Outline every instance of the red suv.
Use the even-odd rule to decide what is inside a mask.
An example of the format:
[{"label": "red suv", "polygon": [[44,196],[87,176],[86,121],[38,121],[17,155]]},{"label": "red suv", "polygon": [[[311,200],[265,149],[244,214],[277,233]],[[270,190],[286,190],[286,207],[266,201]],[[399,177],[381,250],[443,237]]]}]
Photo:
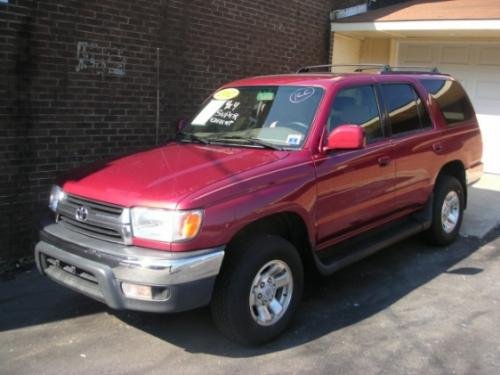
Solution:
[{"label": "red suv", "polygon": [[111,308],[158,312],[182,311],[210,304],[214,320],[222,332],[236,341],[255,344],[273,339],[289,324],[301,299],[305,270],[327,275],[386,246],[423,231],[434,244],[447,245],[456,238],[467,202],[467,185],[477,180],[482,172],[482,141],[474,111],[461,85],[446,74],[419,72],[401,72],[387,67],[376,73],[361,72],[344,74],[306,73],[248,78],[225,85],[208,98],[199,111],[179,132],[176,140],[161,147],[77,170],[60,179],[51,191],[50,204],[56,220],[43,228],[34,252],[40,272],[59,283],[107,304]]}]

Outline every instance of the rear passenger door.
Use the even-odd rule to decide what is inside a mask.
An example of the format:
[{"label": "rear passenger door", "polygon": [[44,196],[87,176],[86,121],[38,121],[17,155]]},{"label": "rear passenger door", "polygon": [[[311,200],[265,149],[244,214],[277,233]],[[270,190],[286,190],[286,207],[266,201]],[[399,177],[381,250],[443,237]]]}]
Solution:
[{"label": "rear passenger door", "polygon": [[432,123],[425,105],[415,86],[410,82],[401,82],[399,83],[384,83],[379,86],[382,102],[386,110],[391,142],[393,146],[396,173],[394,197],[395,209],[402,212],[406,210],[413,211],[425,204],[432,190],[432,166],[436,161],[433,142],[434,136]]},{"label": "rear passenger door", "polygon": [[331,105],[329,117],[326,126],[326,134],[331,133],[337,126],[345,124],[356,124],[364,128],[367,143],[364,148],[356,150],[335,150],[325,155],[320,155],[316,161],[316,167],[318,182],[317,186],[318,192],[316,213],[317,241],[320,248],[331,245],[339,240],[352,236],[364,227],[382,219],[393,211],[393,190],[395,174],[395,165],[391,157],[392,149],[383,127],[379,103],[377,99],[375,85],[367,83],[363,85],[349,86],[340,89],[336,94]]}]

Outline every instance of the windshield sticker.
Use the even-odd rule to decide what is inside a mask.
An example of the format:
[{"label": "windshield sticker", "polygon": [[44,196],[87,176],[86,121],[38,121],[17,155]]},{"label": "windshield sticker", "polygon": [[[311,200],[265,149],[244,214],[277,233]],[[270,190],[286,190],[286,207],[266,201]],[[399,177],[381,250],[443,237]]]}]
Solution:
[{"label": "windshield sticker", "polygon": [[300,145],[300,143],[302,139],[303,136],[300,134],[290,134],[287,136],[286,143],[289,145]]},{"label": "windshield sticker", "polygon": [[240,102],[238,101],[237,101],[230,100],[226,102],[223,109],[225,110],[223,111],[234,111],[240,106]]},{"label": "windshield sticker", "polygon": [[212,124],[224,126],[229,127],[239,118],[240,114],[236,110],[241,105],[239,101],[228,100],[226,103],[222,102],[223,104],[215,113],[208,121]]},{"label": "windshield sticker", "polygon": [[225,101],[233,99],[237,97],[240,93],[238,89],[234,88],[227,88],[219,91],[214,94],[213,97],[216,100],[220,100]]},{"label": "windshield sticker", "polygon": [[225,103],[224,101],[216,100],[211,100],[195,118],[191,123],[191,125],[196,126],[205,126],[208,120],[214,116],[220,109]]},{"label": "windshield sticker", "polygon": [[276,95],[272,92],[268,91],[260,91],[257,95],[257,101],[273,101],[275,96]]},{"label": "windshield sticker", "polygon": [[315,89],[311,87],[306,87],[304,88],[300,88],[294,91],[290,96],[290,102],[294,104],[300,103],[305,101],[315,94]]}]

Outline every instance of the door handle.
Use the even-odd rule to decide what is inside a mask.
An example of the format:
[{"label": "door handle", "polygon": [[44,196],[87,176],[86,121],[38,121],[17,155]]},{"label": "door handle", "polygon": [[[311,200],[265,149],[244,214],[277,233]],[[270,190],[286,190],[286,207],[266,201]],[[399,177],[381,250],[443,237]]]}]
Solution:
[{"label": "door handle", "polygon": [[382,167],[389,165],[391,160],[389,156],[381,156],[383,157],[379,157],[377,161],[378,161],[379,166]]},{"label": "door handle", "polygon": [[433,150],[435,153],[439,153],[443,151],[444,147],[443,147],[442,143],[436,143],[432,145]]}]

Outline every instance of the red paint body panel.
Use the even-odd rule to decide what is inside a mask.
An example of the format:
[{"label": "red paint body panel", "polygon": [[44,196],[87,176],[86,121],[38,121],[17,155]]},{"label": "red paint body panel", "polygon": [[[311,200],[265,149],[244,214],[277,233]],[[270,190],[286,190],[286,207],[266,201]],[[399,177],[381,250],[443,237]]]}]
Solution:
[{"label": "red paint body panel", "polygon": [[[174,143],[78,170],[66,177],[62,183],[64,191],[84,197],[127,207],[146,206],[179,209],[204,209],[203,227],[197,237],[189,241],[169,244],[135,239],[135,245],[171,251],[189,251],[227,244],[237,232],[253,221],[275,213],[290,212],[300,217],[306,225],[312,247],[319,250],[420,207],[428,200],[439,171],[447,162],[460,161],[466,169],[480,165],[482,147],[479,129],[475,120],[452,127],[447,127],[439,110],[418,80],[428,75],[378,75],[361,73],[349,75],[309,74],[256,77],[229,83],[223,87],[262,85],[300,85],[322,87],[325,91],[302,151],[278,151],[258,148]],[[433,129],[397,138],[389,137],[355,150],[323,151],[326,144],[325,126],[333,99],[340,89],[359,84],[376,84],[383,82],[409,82],[417,89],[433,120]],[[436,153],[435,143],[440,143],[442,148]]]},{"label": "red paint body panel", "polygon": [[79,170],[67,177],[63,186],[65,191],[77,195],[127,207],[140,206],[162,207],[175,209],[178,203],[188,196],[205,188],[222,181],[225,185],[239,179],[238,174],[248,170],[254,170],[260,166],[273,163],[287,156],[288,152],[275,152],[251,148],[236,148],[217,146],[206,146],[195,144],[180,144],[172,143],[165,146],[117,159],[106,163],[102,163],[91,166],[86,170]]},{"label": "red paint body panel", "polygon": [[377,160],[391,153],[392,147],[389,142],[379,142],[358,150],[348,151],[337,150],[326,155],[319,156],[316,160],[318,194],[317,198],[316,221],[317,228],[316,241],[321,248],[332,244],[333,239],[352,230],[368,224],[372,221],[390,214],[394,211],[393,204],[395,177],[395,164],[391,163],[382,169],[379,165]]}]

